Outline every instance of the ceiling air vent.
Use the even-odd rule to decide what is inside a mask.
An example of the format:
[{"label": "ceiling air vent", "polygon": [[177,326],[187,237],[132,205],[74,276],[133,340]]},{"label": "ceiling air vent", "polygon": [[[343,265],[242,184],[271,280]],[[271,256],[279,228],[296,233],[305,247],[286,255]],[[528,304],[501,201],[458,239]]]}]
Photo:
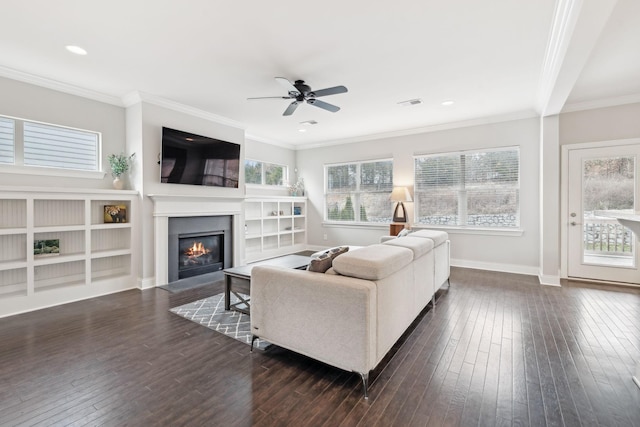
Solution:
[{"label": "ceiling air vent", "polygon": [[400,102],[398,102],[399,105],[406,106],[411,106],[421,104],[424,102],[421,99],[417,98],[416,99],[412,99]]}]

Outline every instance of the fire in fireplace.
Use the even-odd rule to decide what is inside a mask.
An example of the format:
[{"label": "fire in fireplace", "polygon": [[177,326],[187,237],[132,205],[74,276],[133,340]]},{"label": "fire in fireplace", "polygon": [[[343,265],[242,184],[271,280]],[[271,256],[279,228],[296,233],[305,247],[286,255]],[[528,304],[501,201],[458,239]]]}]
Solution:
[{"label": "fire in fireplace", "polygon": [[224,232],[215,232],[207,234],[183,234],[178,236],[178,275],[179,279],[190,277],[216,271],[222,270],[224,265],[223,253],[224,243]]}]

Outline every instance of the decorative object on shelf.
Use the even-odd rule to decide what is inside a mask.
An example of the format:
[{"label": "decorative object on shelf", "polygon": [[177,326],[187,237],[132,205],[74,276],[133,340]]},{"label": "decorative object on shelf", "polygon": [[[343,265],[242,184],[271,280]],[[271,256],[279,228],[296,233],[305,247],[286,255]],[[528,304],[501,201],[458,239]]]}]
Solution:
[{"label": "decorative object on shelf", "polygon": [[114,177],[113,185],[115,189],[122,189],[124,186],[124,182],[119,178],[130,169],[132,162],[135,156],[135,152],[129,156],[122,153],[117,155],[115,154],[109,154],[108,159],[110,164],[112,176]]},{"label": "decorative object on shelf", "polygon": [[407,215],[406,210],[404,206],[404,202],[411,202],[412,200],[409,191],[406,187],[394,187],[394,188],[390,196],[390,200],[397,203],[393,216],[393,222],[399,223],[403,223],[407,222]]},{"label": "decorative object on shelf", "polygon": [[125,205],[104,205],[104,223],[127,223],[127,210]]},{"label": "decorative object on shelf", "polygon": [[304,182],[303,178],[298,178],[297,182],[293,185],[289,186],[289,192],[291,196],[304,196],[305,194],[305,189]]},{"label": "decorative object on shelf", "polygon": [[301,215],[301,207],[297,206],[294,206],[293,209],[294,215]]},{"label": "decorative object on shelf", "polygon": [[34,258],[46,257],[51,256],[56,256],[60,254],[59,249],[59,239],[47,239],[45,240],[34,240]]}]

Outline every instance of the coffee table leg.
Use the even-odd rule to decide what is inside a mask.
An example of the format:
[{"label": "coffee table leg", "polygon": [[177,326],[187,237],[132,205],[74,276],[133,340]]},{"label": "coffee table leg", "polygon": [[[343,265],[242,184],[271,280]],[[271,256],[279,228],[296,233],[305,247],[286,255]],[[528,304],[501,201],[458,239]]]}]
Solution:
[{"label": "coffee table leg", "polygon": [[230,310],[230,300],[231,280],[231,276],[227,275],[225,275],[225,310],[228,311]]}]

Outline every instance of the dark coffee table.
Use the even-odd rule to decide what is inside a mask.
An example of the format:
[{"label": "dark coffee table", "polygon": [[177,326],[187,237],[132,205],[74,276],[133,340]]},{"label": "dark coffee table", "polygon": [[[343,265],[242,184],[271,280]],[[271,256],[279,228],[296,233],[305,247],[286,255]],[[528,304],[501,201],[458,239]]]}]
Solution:
[{"label": "dark coffee table", "polygon": [[[225,269],[223,271],[225,279],[225,310],[235,310],[246,314],[250,314],[250,298],[244,298],[250,295],[250,290],[251,272],[253,267],[261,265],[269,265],[295,269],[306,269],[310,262],[311,258],[307,256],[295,255],[287,255],[241,266]],[[235,295],[240,301],[232,305],[230,300],[231,294]]]}]

